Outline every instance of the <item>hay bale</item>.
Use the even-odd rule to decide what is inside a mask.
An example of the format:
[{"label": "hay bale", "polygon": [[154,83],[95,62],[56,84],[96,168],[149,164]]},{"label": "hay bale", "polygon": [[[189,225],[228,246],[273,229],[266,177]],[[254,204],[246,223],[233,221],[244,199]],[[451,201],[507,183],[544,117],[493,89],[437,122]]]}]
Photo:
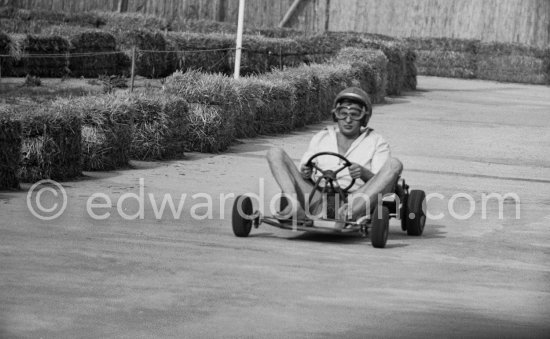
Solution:
[{"label": "hay bale", "polygon": [[[71,54],[69,67],[72,76],[78,77],[82,76],[87,77],[92,77],[96,78],[100,75],[105,75],[122,74],[121,70],[118,68],[119,64],[119,52],[116,51],[116,41],[114,36],[108,32],[94,31],[87,31],[75,34],[70,36],[71,50]],[[78,55],[83,53],[99,53],[95,55]]]},{"label": "hay bale", "polygon": [[22,131],[23,141],[19,175],[21,181],[28,182],[34,182],[42,179],[65,180],[80,176],[82,171],[81,160],[81,130],[82,120],[78,114],[63,114],[51,107],[43,106],[37,108],[33,107],[23,107],[19,109],[18,116],[23,126]]},{"label": "hay bale", "polygon": [[212,74],[202,73],[196,70],[192,70],[184,73],[178,72],[167,78],[164,86],[165,92],[177,95],[190,103],[218,106],[221,109],[228,120],[233,120],[232,125],[235,133],[234,137],[239,138],[256,136],[256,132],[254,128],[255,104],[256,97],[249,91],[245,91],[233,79],[221,74]]},{"label": "hay bale", "polygon": [[182,98],[177,96],[164,93],[141,93],[131,94],[125,93],[119,97],[124,99],[126,108],[132,112],[133,119],[132,140],[130,150],[130,157],[134,159],[143,160],[178,158],[183,157],[184,153],[188,146],[187,144],[189,129],[189,108],[187,102]]},{"label": "hay bale", "polygon": [[[241,65],[241,75],[245,76],[255,74],[261,74],[269,72],[274,68],[293,67],[301,64],[304,54],[303,49],[297,41],[292,39],[274,38],[268,38],[257,35],[248,35],[243,37],[242,47],[243,46]],[[231,53],[230,64],[234,64],[234,53]]]},{"label": "hay bale", "polygon": [[[171,27],[173,31],[182,32],[189,32],[207,34],[213,33],[217,33],[236,34],[237,30],[237,26],[231,23],[208,20],[197,20],[186,19],[182,20],[176,20],[171,23]],[[245,27],[245,32],[250,29]]]},{"label": "hay bale", "polygon": [[309,34],[305,31],[298,30],[287,28],[259,28],[254,30],[256,33],[266,37],[273,38],[290,38],[303,37]]},{"label": "hay bale", "polygon": [[293,128],[298,128],[310,123],[316,122],[316,118],[318,107],[320,84],[320,82],[315,73],[311,68],[306,65],[302,65],[295,68],[286,68],[283,70],[275,70],[269,74],[267,74],[262,78],[273,79],[285,82],[294,87],[294,89],[296,96],[296,101],[294,105],[293,118],[294,123]]},{"label": "hay bale", "polygon": [[133,12],[118,13],[116,12],[101,12],[97,11],[93,12],[99,19],[106,24],[100,28],[114,33],[116,36],[126,32],[134,30],[138,27],[145,30],[154,31],[161,30],[159,31],[170,30],[170,25],[167,19],[155,16]]},{"label": "hay bale", "polygon": [[39,9],[20,9],[8,6],[6,7],[2,7],[0,11],[0,17],[5,18],[13,18],[25,21],[29,21],[42,20],[46,22],[55,23],[75,24],[84,27],[98,27],[106,23],[98,14],[91,12],[70,12],[54,11]]},{"label": "hay bale", "polygon": [[12,110],[6,107],[0,107],[0,190],[11,189],[19,189],[19,182],[18,175],[22,141],[22,129],[20,121],[17,121],[13,116]]},{"label": "hay bale", "polygon": [[225,109],[221,106],[200,104],[195,103],[189,105],[189,127],[187,135],[187,143],[188,147],[191,151],[215,153],[227,150],[234,140],[234,119],[226,113]]},{"label": "hay bale", "polygon": [[136,66],[135,70],[137,75],[139,75],[150,78],[155,78],[167,75],[167,56],[165,52],[167,48],[165,39],[161,33],[139,29],[123,32],[115,33],[117,44],[120,49],[125,49],[128,58],[131,58],[131,49],[136,46]]},{"label": "hay bale", "polygon": [[269,75],[264,77],[242,77],[236,80],[241,91],[251,93],[255,99],[255,108],[254,129],[257,134],[266,134],[283,133],[291,131],[295,125],[295,119],[296,91],[293,86],[282,79],[271,78]]},{"label": "hay bale", "polygon": [[550,48],[539,48],[518,44],[496,43],[481,43],[477,58],[476,77],[482,79],[537,84],[550,84]]},{"label": "hay bale", "polygon": [[379,49],[383,51],[388,60],[387,68],[388,78],[386,91],[388,95],[400,95],[405,81],[405,55],[406,49],[405,45],[398,42],[367,38],[362,38],[362,47],[369,48]]},{"label": "hay bale", "polygon": [[90,96],[75,98],[60,98],[52,103],[52,108],[64,115],[79,115],[82,121],[81,147],[82,151],[82,166],[84,171],[111,170],[127,167],[129,160],[129,151],[132,140],[132,125],[133,117],[123,101],[111,95],[104,95],[100,96]]},{"label": "hay bale", "polygon": [[464,78],[475,78],[476,74],[476,63],[480,42],[479,40],[452,39],[442,38],[407,38],[405,40],[411,49],[416,50],[417,56],[416,64],[418,69],[418,74],[425,75]]},{"label": "hay bale", "polygon": [[[13,67],[7,75],[20,77],[28,74],[41,77],[61,77],[69,73],[68,62],[69,47],[70,47],[68,40],[60,36],[19,35],[13,35],[12,38],[13,43],[10,53],[16,61]],[[33,54],[38,54],[41,56],[33,56]]]},{"label": "hay bale", "polygon": [[0,26],[2,30],[13,33],[38,34],[48,34],[44,28],[54,25],[63,25],[77,29],[81,27],[94,28],[99,27],[105,23],[100,17],[93,13],[87,12],[72,13],[40,10],[31,10],[19,9],[11,7],[0,7]]},{"label": "hay bale", "polygon": [[[11,48],[11,39],[8,35],[1,31],[0,32],[0,55],[9,55]],[[0,66],[3,76],[4,76],[12,72],[11,69],[13,66],[13,62],[12,57],[1,56],[0,59]]]},{"label": "hay bale", "polygon": [[406,52],[409,46],[396,39],[382,35],[376,34],[371,34],[352,32],[326,32],[320,37],[315,37],[313,41],[322,42],[328,51],[332,50],[335,53],[345,47],[351,47],[373,49],[378,49],[383,52],[388,60],[387,71],[388,75],[387,88],[386,90],[388,95],[399,95],[405,83],[406,61]]},{"label": "hay bale", "polygon": [[313,122],[317,122],[322,121],[331,117],[330,113],[333,106],[333,102],[336,95],[342,90],[348,87],[353,86],[362,87],[357,77],[357,70],[353,68],[350,64],[343,64],[333,63],[331,64],[315,64],[310,66],[313,71],[319,79],[319,90],[318,113]]},{"label": "hay bale", "polygon": [[217,34],[179,33],[169,31],[166,35],[167,46],[174,52],[169,54],[167,62],[172,71],[178,70],[185,71],[192,69],[201,70],[206,72],[230,74],[233,65],[230,63],[229,50],[233,48],[235,43],[233,36]]},{"label": "hay bale", "polygon": [[0,18],[10,18],[15,17],[18,10],[16,7],[12,6],[4,6],[0,7]]},{"label": "hay bale", "polygon": [[336,38],[327,34],[318,34],[310,36],[298,36],[293,38],[302,48],[304,54],[302,59],[306,63],[322,63],[327,62],[344,46],[343,42]]},{"label": "hay bale", "polygon": [[335,63],[349,64],[352,68],[356,69],[356,77],[360,83],[360,87],[364,89],[370,96],[374,103],[382,103],[386,94],[387,81],[388,73],[387,68],[388,60],[385,55],[381,50],[350,47],[346,47],[339,51],[333,61]]},{"label": "hay bale", "polygon": [[417,54],[412,48],[407,48],[405,55],[405,72],[403,90],[416,90],[417,86],[417,69],[416,64]]}]

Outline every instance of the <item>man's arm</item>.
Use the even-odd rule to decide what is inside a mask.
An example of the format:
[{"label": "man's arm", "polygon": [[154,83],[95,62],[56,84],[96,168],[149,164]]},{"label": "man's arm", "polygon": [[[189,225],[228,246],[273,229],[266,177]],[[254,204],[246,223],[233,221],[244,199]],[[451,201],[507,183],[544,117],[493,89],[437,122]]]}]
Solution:
[{"label": "man's arm", "polygon": [[376,149],[371,162],[371,170],[373,174],[378,173],[385,163],[390,157],[391,154],[389,145],[384,138],[380,137],[377,143]]},{"label": "man's arm", "polygon": [[303,155],[299,164],[298,168],[302,174],[302,177],[306,180],[311,178],[312,172],[311,168],[304,166],[307,162],[314,154],[318,153],[318,147],[320,142],[323,137],[323,131],[313,136],[309,144],[307,151]]},{"label": "man's arm", "polygon": [[350,176],[355,179],[360,179],[365,182],[369,180],[381,169],[384,164],[390,157],[390,150],[389,145],[383,137],[379,137],[374,154],[372,155],[371,164],[371,170],[368,169],[356,163],[352,163],[349,169]]},{"label": "man's arm", "polygon": [[355,179],[359,179],[359,178],[365,182],[366,182],[371,179],[374,175],[374,173],[370,171],[366,168],[356,163],[352,163],[352,164],[349,169],[349,171],[351,178]]}]

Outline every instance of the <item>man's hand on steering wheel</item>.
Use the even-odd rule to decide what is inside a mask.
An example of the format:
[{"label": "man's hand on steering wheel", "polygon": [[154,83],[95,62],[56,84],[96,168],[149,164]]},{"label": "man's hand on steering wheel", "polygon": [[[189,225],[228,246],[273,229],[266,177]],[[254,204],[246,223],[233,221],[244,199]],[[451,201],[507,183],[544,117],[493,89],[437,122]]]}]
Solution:
[{"label": "man's hand on steering wheel", "polygon": [[302,165],[302,166],[300,169],[301,174],[303,179],[308,180],[311,178],[312,172],[312,167],[304,165]]},{"label": "man's hand on steering wheel", "polygon": [[352,164],[349,168],[349,173],[352,179],[360,179],[364,181],[365,182],[367,181],[375,175],[372,172],[367,169],[356,163],[352,163]]}]

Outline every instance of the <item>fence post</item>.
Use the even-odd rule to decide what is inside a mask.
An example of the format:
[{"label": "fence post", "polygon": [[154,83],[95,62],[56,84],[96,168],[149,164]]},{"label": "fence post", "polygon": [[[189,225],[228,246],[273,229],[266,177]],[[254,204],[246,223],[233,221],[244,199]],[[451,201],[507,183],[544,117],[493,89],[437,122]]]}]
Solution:
[{"label": "fence post", "polygon": [[238,24],[237,29],[237,35],[236,44],[235,57],[234,78],[237,79],[240,77],[240,68],[242,48],[242,39],[244,20],[244,12],[245,0],[239,0]]},{"label": "fence post", "polygon": [[135,70],[135,60],[136,48],[134,45],[132,48],[131,71],[131,85],[130,90],[132,93],[134,88]]}]

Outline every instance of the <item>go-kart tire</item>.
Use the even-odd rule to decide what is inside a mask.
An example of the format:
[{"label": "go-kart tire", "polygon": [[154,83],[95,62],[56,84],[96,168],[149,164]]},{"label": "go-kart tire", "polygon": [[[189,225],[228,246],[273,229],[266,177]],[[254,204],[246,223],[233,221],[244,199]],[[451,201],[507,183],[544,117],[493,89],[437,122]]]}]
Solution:
[{"label": "go-kart tire", "polygon": [[[371,243],[373,247],[378,248],[384,248],[386,244],[388,236],[389,230],[389,211],[388,207],[384,206],[377,206],[374,211],[372,217],[372,223],[371,227],[370,232]],[[380,214],[379,216],[379,210],[381,207]]]},{"label": "go-kart tire", "polygon": [[233,206],[232,215],[232,227],[234,235],[238,237],[247,237],[252,229],[253,219],[247,217],[254,215],[253,214],[253,206],[250,197],[241,195],[236,198]]},{"label": "go-kart tire", "polygon": [[424,228],[426,219],[425,212],[426,211],[425,192],[421,190],[412,190],[408,198],[407,205],[407,214],[405,219],[406,223],[407,234],[411,236],[418,236],[422,235]]},{"label": "go-kart tire", "polygon": [[408,194],[405,194],[401,203],[402,204],[399,213],[400,213],[400,217],[401,227],[402,231],[407,231],[407,215],[409,214],[408,209],[407,203],[408,201]]},{"label": "go-kart tire", "polygon": [[288,205],[289,203],[287,198],[283,195],[284,196],[281,196],[279,204],[279,211],[283,211]]}]

